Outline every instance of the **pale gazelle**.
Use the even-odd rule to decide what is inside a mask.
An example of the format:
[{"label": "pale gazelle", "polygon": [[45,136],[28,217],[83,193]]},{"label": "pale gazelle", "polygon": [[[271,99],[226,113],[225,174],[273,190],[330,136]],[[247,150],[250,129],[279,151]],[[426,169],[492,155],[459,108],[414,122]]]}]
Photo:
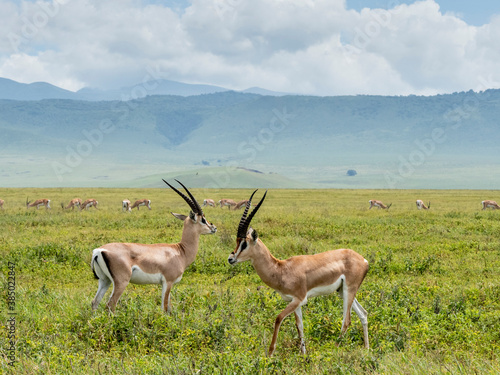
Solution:
[{"label": "pale gazelle", "polygon": [[98,209],[98,201],[94,199],[86,199],[80,206],[80,210],[87,210],[92,207]]},{"label": "pale gazelle", "polygon": [[245,206],[247,205],[248,201],[249,200],[244,200],[237,202],[234,208],[234,210],[236,210],[240,209]]},{"label": "pale gazelle", "polygon": [[488,200],[486,200],[481,202],[482,204],[482,210],[485,210],[487,208],[500,209],[500,206],[495,202],[497,201]]},{"label": "pale gazelle", "polygon": [[79,198],[73,198],[65,208],[64,203],[61,203],[61,207],[64,209],[62,210],[67,209],[72,208],[70,209],[74,210],[75,206],[79,208],[82,202],[83,201]]},{"label": "pale gazelle", "polygon": [[230,199],[222,199],[217,203],[219,203],[221,208],[224,206],[228,206],[229,210],[236,205],[236,202],[234,200]]},{"label": "pale gazelle", "polygon": [[307,302],[308,298],[320,295],[327,295],[337,291],[343,300],[343,319],[340,337],[345,333],[351,322],[351,306],[359,317],[363,327],[364,341],[365,347],[369,349],[367,313],[357,300],[355,296],[369,269],[368,262],[361,255],[350,249],[331,250],[313,255],[304,255],[294,256],[285,260],[277,260],[258,237],[257,233],[253,228],[248,229],[251,220],[265,199],[267,191],[247,219],[247,215],[255,190],[244,211],[238,227],[236,248],[230,255],[227,261],[231,264],[250,260],[257,273],[264,283],[278,292],[285,301],[289,302],[286,308],[277,316],[268,355],[272,355],[275,349],[278,332],[283,319],[293,312],[295,316],[297,330],[300,340],[300,350],[302,354],[306,353],[301,306]]},{"label": "pale gazelle", "polygon": [[126,211],[130,212],[131,210],[131,203],[128,199],[124,199],[122,202],[122,211]]},{"label": "pale gazelle", "polygon": [[377,207],[379,210],[380,208],[388,210],[392,205],[392,203],[391,203],[388,205],[387,206],[382,203],[381,201],[377,200],[369,200],[370,205],[369,209],[373,208],[371,207]]},{"label": "pale gazelle", "polygon": [[212,199],[204,199],[203,204],[202,206],[204,207],[208,205],[209,206],[215,207],[215,201]]},{"label": "pale gazelle", "polygon": [[164,180],[163,181],[184,199],[191,209],[189,216],[171,213],[177,218],[184,222],[181,241],[174,244],[166,244],[110,243],[93,250],[91,265],[95,277],[99,279],[98,290],[92,302],[92,310],[96,309],[108,288],[113,284],[113,291],[107,305],[108,309],[113,312],[120,297],[129,283],[138,284],[162,284],[162,308],[167,312],[171,311],[170,293],[173,285],[181,280],[184,270],[195,260],[198,250],[200,234],[214,234],[217,228],[206,219],[202,210],[196,200],[185,186],[176,180],[187,192],[189,198]]},{"label": "pale gazelle", "polygon": [[0,199],[0,208],[3,209],[4,201],[5,200]]},{"label": "pale gazelle", "polygon": [[26,207],[28,208],[32,207],[36,207],[38,210],[40,206],[45,206],[46,209],[51,209],[50,204],[50,200],[48,199],[39,199],[35,200],[32,204],[27,197],[26,203]]},{"label": "pale gazelle", "polygon": [[151,210],[151,200],[146,199],[142,199],[134,202],[134,203],[130,208],[132,209],[137,208],[138,211],[139,209],[140,206],[144,206],[148,207],[149,210]]},{"label": "pale gazelle", "polygon": [[416,201],[417,208],[420,210],[422,209],[426,210],[430,209],[430,201],[429,201],[427,206],[425,205],[423,201],[419,199],[419,200]]}]

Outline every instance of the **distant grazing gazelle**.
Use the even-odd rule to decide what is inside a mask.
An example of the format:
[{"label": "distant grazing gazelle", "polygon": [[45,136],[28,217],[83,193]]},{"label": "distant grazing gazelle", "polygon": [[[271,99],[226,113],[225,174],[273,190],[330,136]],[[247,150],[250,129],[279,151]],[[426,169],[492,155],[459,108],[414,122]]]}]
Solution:
[{"label": "distant grazing gazelle", "polygon": [[132,209],[137,208],[138,211],[140,206],[146,206],[150,211],[151,209],[151,200],[147,199],[142,199],[134,202],[134,203],[130,208]]},{"label": "distant grazing gazelle", "polygon": [[482,210],[484,210],[487,208],[500,209],[500,207],[496,202],[496,201],[489,200],[485,200],[481,202],[482,204]]},{"label": "distant grazing gazelle", "polygon": [[125,198],[122,202],[122,211],[125,211],[130,212],[131,210],[131,204],[130,200],[126,199]]},{"label": "distant grazing gazelle", "polygon": [[5,200],[0,199],[0,208],[3,209],[4,201]]},{"label": "distant grazing gazelle", "polygon": [[35,200],[32,204],[27,198],[26,202],[26,206],[28,210],[31,207],[36,207],[38,210],[40,206],[45,206],[46,210],[51,209],[50,204],[50,200],[48,199],[39,199]]},{"label": "distant grazing gazelle", "polygon": [[63,210],[72,208],[70,209],[74,210],[75,206],[79,208],[82,202],[83,201],[79,198],[73,198],[65,208],[64,203],[61,203],[61,208],[62,206]]},{"label": "distant grazing gazelle", "polygon": [[204,199],[202,207],[209,206],[215,207],[215,201],[212,199]]},{"label": "distant grazing gazelle", "polygon": [[221,208],[224,206],[228,206],[229,210],[233,207],[236,206],[236,202],[234,200],[230,199],[222,199],[217,203],[219,203]]},{"label": "distant grazing gazelle", "polygon": [[234,211],[235,210],[241,209],[241,208],[246,206],[249,200],[241,200],[243,201],[239,201],[234,207]]},{"label": "distant grazing gazelle", "polygon": [[87,210],[92,207],[96,208],[97,210],[98,206],[98,201],[94,199],[87,199],[81,204],[80,209],[81,210]]},{"label": "distant grazing gazelle", "polygon": [[425,205],[423,201],[419,199],[419,200],[416,201],[416,205],[419,210],[423,209],[426,210],[430,209],[430,201],[429,201],[427,206]]},{"label": "distant grazing gazelle", "polygon": [[391,207],[392,203],[391,203],[388,205],[387,206],[382,203],[381,201],[377,200],[369,200],[370,205],[369,209],[373,208],[371,207],[376,207],[379,209],[385,209],[387,210]]}]

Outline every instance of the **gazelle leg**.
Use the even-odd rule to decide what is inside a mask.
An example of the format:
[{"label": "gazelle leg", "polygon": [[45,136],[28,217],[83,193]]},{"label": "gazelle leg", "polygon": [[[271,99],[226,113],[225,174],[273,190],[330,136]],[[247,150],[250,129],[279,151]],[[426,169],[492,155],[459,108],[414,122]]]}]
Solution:
[{"label": "gazelle leg", "polygon": [[369,349],[368,328],[367,312],[356,299],[356,297],[353,302],[353,303],[352,307],[360,319],[363,328],[364,342],[365,348]]},{"label": "gazelle leg", "polygon": [[290,303],[277,317],[275,321],[273,336],[271,342],[268,353],[268,356],[272,356],[275,350],[276,346],[276,342],[278,334],[279,329],[284,318],[297,309],[300,305],[300,300],[294,298]]},{"label": "gazelle leg", "polygon": [[339,338],[341,338],[344,334],[351,323],[351,308],[355,297],[355,293],[349,291],[347,286],[344,280],[342,291],[339,291],[343,299],[343,320],[342,324],[341,331]]},{"label": "gazelle leg", "polygon": [[303,324],[301,306],[299,306],[294,312],[296,321],[296,325],[300,341],[300,348],[301,354],[306,354],[306,349],[304,336],[303,329]]},{"label": "gazelle leg", "polygon": [[111,284],[111,280],[107,278],[100,278],[98,282],[98,289],[96,294],[92,302],[92,310],[96,310],[99,304],[106,292],[109,288]]},{"label": "gazelle leg", "polygon": [[162,284],[162,307],[166,313],[171,313],[172,309],[171,304],[170,292],[173,284],[165,281]]},{"label": "gazelle leg", "polygon": [[125,289],[128,284],[128,280],[127,282],[117,283],[115,280],[114,285],[114,287],[113,292],[107,304],[108,309],[112,312],[114,313],[116,305],[117,305],[119,299],[123,293]]}]

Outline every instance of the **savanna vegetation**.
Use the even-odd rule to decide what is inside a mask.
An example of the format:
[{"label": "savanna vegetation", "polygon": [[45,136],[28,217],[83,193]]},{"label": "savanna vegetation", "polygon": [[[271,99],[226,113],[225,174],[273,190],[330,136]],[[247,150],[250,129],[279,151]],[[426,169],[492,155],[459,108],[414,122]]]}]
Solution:
[{"label": "savanna vegetation", "polygon": [[[1,323],[0,348],[0,372],[16,374],[273,374],[445,374],[500,374],[500,211],[481,211],[480,201],[486,199],[500,199],[498,191],[272,190],[252,223],[261,238],[277,258],[347,247],[356,250],[370,262],[370,270],[356,297],[369,313],[370,350],[363,349],[362,326],[354,313],[348,333],[339,341],[343,302],[336,295],[313,298],[303,308],[307,355],[301,356],[293,316],[283,321],[274,357],[266,357],[275,317],[286,305],[276,293],[264,285],[248,262],[231,267],[226,259],[234,248],[236,231],[241,211],[205,207],[206,218],[219,227],[216,234],[201,237],[199,254],[172,292],[173,314],[165,315],[161,309],[161,287],[153,285],[129,285],[118,304],[115,315],[109,315],[104,306],[108,293],[96,312],[91,312],[90,303],[98,287],[89,266],[92,250],[103,244],[116,241],[150,243],[179,242],[183,224],[169,212],[188,213],[188,205],[168,187],[159,189],[0,189],[0,198],[5,200],[4,211],[0,210]],[[249,198],[250,190],[192,190],[198,200],[229,198],[236,200]],[[63,212],[59,204],[78,196],[83,199],[94,198],[99,201],[99,210]],[[126,214],[120,210],[123,198],[131,200],[147,198],[152,200],[152,211],[142,208]],[[15,312],[15,364],[10,367],[8,356],[9,312]],[[25,209],[26,197],[51,199],[52,211]],[[15,310],[9,310],[8,277],[10,271],[15,273]],[[379,199],[392,205],[389,211],[368,209],[368,199]],[[430,211],[418,211],[414,203],[417,198],[432,202]]]}]

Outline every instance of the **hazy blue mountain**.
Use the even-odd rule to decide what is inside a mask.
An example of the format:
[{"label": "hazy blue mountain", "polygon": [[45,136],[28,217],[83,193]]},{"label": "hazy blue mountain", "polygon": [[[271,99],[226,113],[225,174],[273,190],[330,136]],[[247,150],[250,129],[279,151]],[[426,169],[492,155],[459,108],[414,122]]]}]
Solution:
[{"label": "hazy blue mountain", "polygon": [[[125,101],[133,99],[138,99],[146,96],[159,95],[193,96],[197,95],[218,93],[232,90],[218,86],[202,84],[191,84],[162,79],[155,80],[117,89],[107,90],[86,87],[74,92],[57,87],[47,83],[41,82],[26,84],[3,78],[0,78],[0,99],[21,100],[66,99],[93,101],[107,101],[118,100]],[[261,95],[280,96],[288,94],[254,87],[243,91],[245,93],[255,93]]]},{"label": "hazy blue mountain", "polygon": [[[145,186],[159,174],[179,175],[190,170],[205,170],[203,181],[211,180],[210,186],[227,187],[242,186],[242,175],[233,173],[236,167],[262,171],[269,186],[295,187],[302,186],[358,188],[472,188],[497,189],[500,184],[500,125],[500,90],[488,90],[480,93],[466,92],[447,95],[395,97],[371,96],[316,97],[308,96],[266,96],[225,91],[220,93],[191,96],[156,95],[128,101],[92,101],[55,99],[35,101],[0,100],[0,186],[130,186],[131,180]],[[347,176],[347,170],[356,170],[356,176]]]},{"label": "hazy blue mountain", "polygon": [[0,78],[0,99],[23,100],[39,100],[48,98],[59,99],[70,99],[74,98],[74,93],[60,88],[44,82],[39,82],[28,84],[21,83],[8,79]]}]

